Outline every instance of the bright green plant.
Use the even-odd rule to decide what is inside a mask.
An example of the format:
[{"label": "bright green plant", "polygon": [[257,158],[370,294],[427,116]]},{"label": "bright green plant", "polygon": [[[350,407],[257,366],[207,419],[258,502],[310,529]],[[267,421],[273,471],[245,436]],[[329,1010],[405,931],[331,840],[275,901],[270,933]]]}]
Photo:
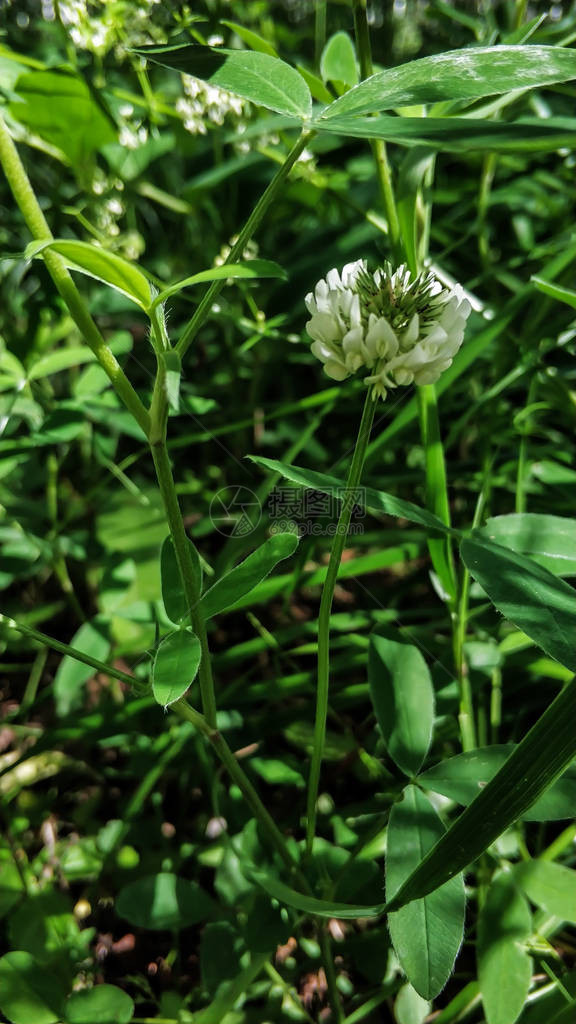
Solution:
[{"label": "bright green plant", "polygon": [[[481,998],[487,1024],[513,1024],[523,1012],[532,975],[530,952],[564,920],[574,922],[575,872],[524,851],[523,862],[492,871],[488,852],[517,820],[547,821],[568,818],[575,791],[576,734],[573,728],[576,594],[561,577],[575,571],[569,545],[575,526],[568,518],[524,513],[485,519],[486,488],[480,487],[475,518],[468,529],[453,528],[438,395],[464,373],[495,331],[485,324],[459,349],[471,302],[438,266],[428,277],[435,151],[483,154],[485,189],[492,157],[573,147],[575,120],[563,116],[508,117],[517,93],[576,80],[576,53],[570,46],[527,43],[534,26],[523,26],[523,5],[516,3],[516,37],[497,45],[469,47],[374,71],[364,0],[353,0],[355,41],[340,31],[323,45],[326,5],[319,3],[315,29],[320,76],[295,69],[253,31],[233,26],[245,49],[225,49],[200,42],[132,48],[131,54],[224,90],[279,116],[283,132],[297,128],[297,137],[226,254],[224,264],[168,284],[119,253],[85,241],[54,238],[5,121],[0,119],[0,158],[7,182],[32,237],[25,258],[43,261],[72,321],[147,445],[168,530],[159,555],[164,618],[149,669],[153,699],[204,737],[242,797],[253,819],[228,849],[255,901],[244,930],[263,934],[246,945],[250,955],[238,956],[239,935],[200,886],[164,869],[123,886],[117,912],[135,926],[173,931],[202,923],[202,986],[213,997],[190,1018],[205,1023],[224,1019],[265,969],[293,1003],[290,987],[268,962],[300,914],[312,917],[334,1021],[364,1020],[396,992],[396,1021],[422,1021],[452,974],[465,932],[464,871],[475,871],[479,908],[477,935],[478,983],[456,995],[438,1019],[451,1022]],[[280,200],[305,149],[318,140],[369,139],[382,201],[389,266],[380,278],[362,267],[347,298],[359,300],[363,321],[345,323],[346,337],[318,334],[319,292],[311,300],[309,332],[329,376],[340,382],[363,367],[368,390],[346,481],[292,463],[253,456],[252,461],[292,483],[343,501],[324,579],[313,645],[317,660],[314,728],[307,740],[311,766],[302,803],[305,837],[288,838],[224,736],[208,636],[211,619],[250,603],[269,576],[299,549],[296,529],[273,533],[255,550],[208,582],[204,558],[187,532],[170,454],[169,415],[180,410],[182,377],[189,351],[228,281],[282,280],[287,271],[275,262],[244,258],[247,246]],[[353,511],[350,495],[369,511],[410,521],[424,532],[452,646],[461,753],[426,768],[435,732],[437,692],[425,653],[389,620],[373,629],[363,655],[381,748],[393,769],[391,798],[373,836],[364,836],[346,854],[317,834],[321,772],[329,751],[332,606]],[[557,667],[565,686],[516,745],[499,744],[498,670],[492,673],[491,736],[487,736],[471,682],[470,597],[474,586],[512,624],[519,642],[534,643]],[[73,993],[73,970],[58,978],[28,950],[17,949],[0,959],[3,1011],[13,1023],[134,1019],[132,1000],[117,987],[103,985]],[[384,918],[407,985],[393,984],[349,1004],[324,919],[355,920]],[[128,299],[146,318],[156,369],[150,395],[139,394],[93,317],[74,279],[76,273],[92,278]],[[49,638],[26,622],[2,616],[5,627],[66,655],[53,686],[65,714],[87,677],[84,665],[132,686],[133,676],[107,661],[110,645],[95,621],[81,626],[74,646]],[[364,467],[408,417],[419,418],[427,506],[361,484]],[[358,899],[353,873],[382,853],[385,835],[385,894],[372,904]],[[19,90],[48,89],[50,75],[75,102],[91,102],[77,73],[32,70]],[[386,390],[416,382],[418,395],[379,434],[373,424]],[[175,340],[165,312],[170,299],[204,282],[209,286]],[[575,254],[573,249],[549,263],[539,287],[554,299],[573,301],[552,280]],[[466,808],[446,826],[438,808],[438,795]],[[400,174],[392,167],[387,145],[410,146]],[[110,855],[126,835],[120,821],[115,835],[101,840]],[[430,340],[448,309],[452,317],[436,347]],[[380,757],[365,754],[374,778],[383,779]],[[31,123],[33,103],[27,114],[11,103],[11,119]],[[89,359],[71,349],[62,367]],[[200,706],[193,706],[189,692],[197,679]],[[343,271],[330,301],[346,290]],[[270,761],[259,764],[263,779],[275,768]],[[571,841],[566,833],[550,861]],[[22,920],[13,929],[15,938],[27,931]],[[545,913],[535,924],[530,903]],[[392,319],[405,301],[402,321]],[[59,569],[66,587],[66,560]]]}]

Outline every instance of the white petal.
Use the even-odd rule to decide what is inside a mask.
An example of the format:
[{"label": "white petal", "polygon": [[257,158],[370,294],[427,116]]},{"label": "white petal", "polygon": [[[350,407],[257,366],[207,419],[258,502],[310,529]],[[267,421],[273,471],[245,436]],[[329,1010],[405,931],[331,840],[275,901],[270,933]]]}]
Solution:
[{"label": "white petal", "polygon": [[350,375],[345,366],[338,361],[334,360],[329,360],[324,366],[325,373],[332,379],[339,381],[343,381]]},{"label": "white petal", "polygon": [[313,340],[329,344],[333,343],[341,338],[341,329],[338,320],[330,313],[325,313],[321,312],[314,315],[311,320],[306,323],[306,331]]}]

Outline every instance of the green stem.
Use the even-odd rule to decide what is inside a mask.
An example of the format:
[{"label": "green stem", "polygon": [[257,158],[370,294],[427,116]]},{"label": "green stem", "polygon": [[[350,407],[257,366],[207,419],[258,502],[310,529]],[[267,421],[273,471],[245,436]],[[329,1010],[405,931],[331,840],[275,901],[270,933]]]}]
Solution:
[{"label": "green stem", "polygon": [[[315,133],[311,131],[303,131],[283,163],[262,195],[247,220],[229,254],[225,261],[226,264],[234,262],[241,258],[246,245],[259,226],[269,208],[277,198],[292,168]],[[214,301],[224,286],[225,279],[212,282],[201,300],[194,314],[184,330],[176,347],[178,354],[183,357],[209,314]]]},{"label": "green stem", "polygon": [[[450,513],[444,452],[440,432],[436,393],[434,385],[425,385],[417,388],[421,433],[425,454],[427,505],[446,525],[450,527]],[[451,610],[454,611],[457,598],[457,582],[450,539],[432,539],[427,541],[434,568],[448,597]]]},{"label": "green stem", "polygon": [[71,657],[78,661],[96,669],[96,670],[133,686],[138,682],[134,677],[112,666],[90,656],[71,646],[56,640],[32,628],[18,622],[0,613],[0,624],[16,631],[60,653]]},{"label": "green stem", "polygon": [[316,0],[315,13],[315,29],[314,33],[315,51],[315,58],[314,63],[316,72],[319,72],[321,59],[322,54],[326,40],[327,8],[327,0]]},{"label": "green stem", "polygon": [[284,837],[272,817],[263,804],[255,788],[243,770],[234,754],[218,730],[210,725],[205,716],[193,708],[183,698],[170,705],[170,709],[184,719],[192,723],[199,732],[208,740],[233,781],[238,786],[272,847],[276,850],[289,870],[291,875],[296,873],[299,882],[309,891],[309,886],[298,870],[297,864],[289,850]]},{"label": "green stem", "polygon": [[[401,232],[392,180],[392,176],[385,143],[381,140],[373,140],[371,144],[376,166],[377,175],[387,220],[390,241],[394,256],[399,261],[402,257]],[[361,76],[363,80],[372,76],[373,70],[370,37],[367,16],[367,0],[353,0],[353,7],[355,35],[360,65]]]},{"label": "green stem", "polygon": [[[95,324],[82,297],[76,287],[62,257],[48,249],[43,252],[44,262],[58,291],[83,337],[109,378],[117,393],[147,436],[149,428],[149,417],[147,411]],[[53,237],[15,146],[3,120],[0,115],[0,161],[16,202],[34,239],[45,240]]]},{"label": "green stem", "polygon": [[334,1014],[334,1018],[335,1024],[343,1024],[344,1018],[344,1014],[337,986],[336,974],[329,935],[327,931],[325,922],[319,922],[319,940],[326,977],[329,1001]]},{"label": "green stem", "polygon": [[207,636],[205,623],[199,609],[199,581],[190,548],[190,543],[185,530],[177,495],[165,439],[161,438],[151,443],[150,447],[159,486],[188,606],[191,626],[200,641],[202,654],[199,671],[199,684],[204,714],[210,727],[216,727],[216,703]]},{"label": "green stem", "polygon": [[369,390],[366,398],[353,457],[346,483],[346,487],[322,593],[318,621],[318,668],[316,712],[313,750],[308,784],[306,846],[308,854],[312,851],[316,821],[316,807],[321,768],[324,751],[329,691],[329,663],[330,617],[335,586],[355,499],[355,493],[360,481],[367,447],[376,407],[376,403]]}]

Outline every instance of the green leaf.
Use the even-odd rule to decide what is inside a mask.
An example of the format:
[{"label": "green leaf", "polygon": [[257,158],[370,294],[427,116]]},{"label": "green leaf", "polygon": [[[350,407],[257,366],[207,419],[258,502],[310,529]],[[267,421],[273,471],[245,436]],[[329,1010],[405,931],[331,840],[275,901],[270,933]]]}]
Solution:
[{"label": "green leaf", "polygon": [[164,365],[164,385],[167,402],[170,409],[177,413],[179,409],[180,383],[182,370],[181,360],[179,355],[174,349],[160,354]]},{"label": "green leaf", "polygon": [[[67,654],[59,664],[52,686],[58,716],[65,716],[82,705],[84,698],[84,687],[86,682],[95,675],[95,669],[76,660]],[[83,623],[71,639],[70,644],[81,652],[101,661],[105,660],[110,650],[110,641],[103,621],[97,619],[90,622]]]},{"label": "green leaf", "polygon": [[0,958],[0,1010],[12,1024],[51,1024],[60,1020],[65,993],[55,972],[42,966],[26,951],[13,951]]},{"label": "green leaf", "polygon": [[273,535],[237,566],[220,578],[210,589],[205,592],[200,601],[200,607],[203,617],[207,619],[233,608],[236,603],[252,591],[262,580],[266,578],[279,562],[291,556],[298,546],[298,536],[294,533],[278,533]]},{"label": "green leaf", "polygon": [[[373,117],[360,117],[349,115],[326,118],[320,117],[311,120],[310,127],[315,131],[332,133],[346,137],[381,139],[408,147],[426,147],[433,150],[463,153],[481,151],[511,153],[552,152],[561,147],[574,148],[575,118],[523,118],[513,122],[499,122],[470,118],[445,117],[441,118],[401,117],[385,115]],[[552,297],[561,298],[558,293]]]},{"label": "green leaf", "polygon": [[352,920],[358,918],[375,918],[381,916],[384,911],[385,903],[369,906],[349,904],[343,904],[335,901],[323,900],[300,893],[286,885],[276,878],[266,873],[247,869],[250,877],[256,882],[272,897],[303,912],[322,917],[335,918],[342,920]]},{"label": "green leaf", "polygon": [[73,367],[79,366],[86,363],[94,363],[96,358],[93,352],[85,346],[73,346],[53,350],[37,359],[26,374],[28,381],[37,380]]},{"label": "green leaf", "polygon": [[394,1020],[399,1024],[423,1024],[428,1018],[432,1008],[430,1002],[422,998],[410,984],[405,984],[400,990],[394,1004]]},{"label": "green leaf", "polygon": [[291,925],[287,913],[273,904],[267,896],[257,891],[251,908],[248,914],[243,930],[244,939],[247,947],[253,953],[268,953],[286,942],[291,932]]},{"label": "green leaf", "polygon": [[434,691],[428,667],[421,653],[415,646],[386,634],[381,630],[371,634],[368,674],[371,698],[388,753],[402,771],[411,776],[417,773],[427,755],[432,735],[434,716]]},{"label": "green leaf", "polygon": [[221,983],[236,977],[240,970],[240,957],[238,949],[238,933],[229,921],[216,921],[209,924],[204,928],[200,942],[200,968],[203,987],[211,994],[214,994]]},{"label": "green leaf", "polygon": [[530,985],[532,970],[531,959],[522,946],[530,936],[532,928],[531,914],[525,899],[517,889],[510,873],[502,873],[494,878],[479,916],[477,953],[479,982],[487,1024],[514,1024],[522,1012]]},{"label": "green leaf", "polygon": [[320,78],[301,65],[297,65],[297,70],[302,76],[309,88],[312,96],[317,102],[324,104],[329,104],[333,101],[333,96],[324,84]]},{"label": "green leaf", "polygon": [[117,914],[129,921],[132,925],[152,930],[179,930],[210,919],[214,912],[214,904],[208,895],[194,882],[179,878],[175,874],[163,872],[143,877],[130,883],[121,889],[116,902]]},{"label": "green leaf", "polygon": [[[463,938],[465,907],[464,877],[458,875],[423,898],[414,901],[389,915],[388,922],[393,945],[401,965],[414,989],[424,999],[434,999],[445,985],[450,975]],[[407,878],[438,839],[445,834],[444,826],[426,797],[414,786],[407,786],[401,801],[392,806],[387,832],[386,885],[387,900],[391,902]]]},{"label": "green leaf", "polygon": [[273,261],[260,259],[255,259],[244,262],[225,264],[198,273],[182,280],[162,290],[155,298],[153,302],[153,307],[165,302],[168,298],[187,287],[216,280],[274,278],[287,280],[287,273],[281,266]]},{"label": "green leaf", "polygon": [[89,88],[81,78],[67,72],[38,70],[20,76],[15,87],[17,99],[9,105],[10,115],[30,130],[60,150],[73,166],[81,171],[91,162],[94,152],[106,144],[115,142],[117,137],[114,126],[93,98]]},{"label": "green leaf", "polygon": [[[162,544],[160,560],[162,597],[166,614],[170,620],[176,624],[180,624],[190,613],[177,561],[172,539],[169,535]],[[199,597],[202,589],[202,568],[198,552],[193,542],[189,540],[190,555],[195,569],[197,590],[197,597]]]},{"label": "green leaf", "polygon": [[550,46],[500,46],[484,48],[475,47],[433,55],[374,74],[331,104],[322,114],[322,120],[345,114],[368,114],[397,107],[467,99],[474,100],[519,89],[533,88],[570,80],[576,77],[576,51]]},{"label": "green leaf", "polygon": [[137,48],[133,52],[165,67],[191,75],[240,96],[256,105],[302,120],[309,119],[311,112],[311,97],[307,86],[297,71],[281,60],[267,54],[244,50],[233,50],[188,44],[181,46],[148,46]]},{"label": "green leaf", "polygon": [[277,52],[271,43],[256,33],[233,21],[222,19],[219,22],[231,29],[251,50],[268,54],[273,57],[277,57]]},{"label": "green leaf", "polygon": [[[429,769],[418,777],[418,784],[428,790],[438,793],[467,807],[472,801],[504,765],[507,759],[516,749],[515,744],[497,744],[462,753],[446,759]],[[531,806],[521,816],[523,820],[539,821],[568,819],[572,817],[576,803],[576,766],[572,766]]]},{"label": "green leaf", "polygon": [[165,708],[179,699],[185,694],[197,675],[202,655],[200,640],[190,629],[186,628],[172,633],[163,639],[157,649],[152,668],[152,687],[155,700]]},{"label": "green leaf", "polygon": [[[419,524],[432,531],[446,534],[454,532],[433,514],[411,503],[398,498],[386,492],[377,491],[367,487],[358,487],[355,503],[371,511],[406,519]],[[258,456],[248,456],[252,462],[263,466],[295,483],[333,496],[341,500],[346,491],[345,483],[333,477],[310,470],[286,464],[279,461]]]},{"label": "green leaf", "polygon": [[561,920],[576,924],[576,871],[567,867],[542,860],[532,860],[516,865],[514,869],[514,879],[532,903]]},{"label": "green leaf", "polygon": [[572,290],[564,288],[549,281],[543,279],[533,274],[530,279],[539,291],[555,299],[568,305],[573,308],[576,308],[576,293]]},{"label": "green leaf", "polygon": [[67,1000],[65,1006],[65,1018],[66,1024],[92,1024],[96,1021],[100,1024],[130,1024],[134,1011],[134,1002],[128,994],[116,986],[108,984],[99,984],[90,989],[85,989],[72,993]]},{"label": "green leaf", "polygon": [[26,259],[39,258],[45,250],[54,251],[63,258],[67,267],[91,277],[108,285],[126,296],[147,312],[150,307],[152,299],[149,281],[136,266],[117,254],[90,243],[57,239],[30,242],[25,252]]},{"label": "green leaf", "polygon": [[565,517],[535,513],[516,513],[489,518],[479,533],[507,548],[529,557],[555,575],[563,577],[576,574],[576,520]]},{"label": "green leaf", "polygon": [[576,647],[574,643],[574,632],[576,624],[576,591],[532,560],[515,552],[510,551],[487,539],[477,530],[461,542],[461,556],[473,577],[479,582],[497,609],[527,635],[548,654],[570,670],[576,671]]},{"label": "green leaf", "polygon": [[349,87],[356,85],[359,80],[355,49],[352,41],[346,32],[341,31],[334,34],[327,42],[322,53],[320,64],[320,72],[324,81],[340,82]]},{"label": "green leaf", "polygon": [[573,711],[576,694],[576,678],[564,688],[513,752],[502,767],[405,881],[388,909],[395,909],[434,890],[475,860],[511,824],[522,817],[527,809],[546,791],[568,766],[576,754],[576,731],[573,727]]}]

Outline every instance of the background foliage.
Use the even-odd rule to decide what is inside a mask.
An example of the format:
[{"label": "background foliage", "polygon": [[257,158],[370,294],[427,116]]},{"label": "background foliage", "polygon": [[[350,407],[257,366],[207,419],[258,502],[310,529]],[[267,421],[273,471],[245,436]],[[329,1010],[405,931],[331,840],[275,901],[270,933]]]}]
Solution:
[{"label": "background foliage", "polygon": [[[311,1020],[327,1012],[322,925],[253,878],[271,864],[249,810],[192,725],[160,710],[148,685],[152,661],[172,618],[162,600],[159,551],[168,532],[143,434],[115,396],[57,295],[41,260],[21,260],[30,236],[1,178],[0,503],[2,613],[135,676],[130,686],[4,628],[1,661],[0,793],[3,799],[0,991],[0,1008],[14,1024],[155,1019],[213,1021]],[[139,263],[163,283],[187,278],[219,261],[296,138],[286,119],[157,65],[146,66],[133,47],[191,40],[271,51],[318,76],[327,103],[353,84],[357,65],[342,37],[326,51],[316,4],[300,1],[239,3],[24,2],[3,8],[0,72],[3,109],[55,237],[90,241]],[[512,602],[498,552],[478,568],[472,540],[463,552],[469,590],[461,642],[475,709],[475,748],[464,753],[450,616],[428,557],[426,523],[388,516],[370,502],[359,532],[350,536],[335,593],[329,730],[319,806],[319,835],[309,869],[317,899],[360,907],[380,906],[498,768],[571,677],[569,628],[553,609],[558,636],[537,611],[526,615],[540,578],[521,563],[523,587]],[[574,287],[574,147],[565,144],[494,153],[462,143],[423,149],[389,145],[402,225],[429,231],[431,263],[465,286],[475,302],[465,346],[437,389],[454,527],[487,524],[487,535],[560,577],[574,575],[574,298],[558,290]],[[185,359],[179,412],[170,418],[169,443],[186,524],[211,583],[268,538],[273,459],[344,479],[365,390],[354,381],[336,387],[323,376],[306,340],[304,296],[330,268],[364,256],[375,266],[390,254],[370,145],[364,139],[326,132],[312,141],[245,255],[280,262],[287,279],[239,280],[224,289]],[[467,876],[465,942],[446,988],[461,936],[465,892],[458,876],[435,893],[454,929],[429,965],[413,938],[430,930],[430,905],[419,899],[389,916],[328,916],[344,1019],[416,1024],[435,1011],[438,1024],[464,1019],[491,1024],[569,1021],[575,1001],[574,768],[489,846]],[[317,613],[330,545],[330,515],[312,515],[321,535],[304,535],[295,554],[210,626],[221,731],[295,849],[300,842],[314,699]],[[466,46],[522,43],[570,46],[576,37],[574,4],[408,2],[370,5],[374,61],[383,67]],[[378,410],[364,483],[424,507],[426,459],[414,395],[400,388]],[[126,296],[85,277],[78,280],[99,325],[139,393],[149,400],[155,365],[145,317]],[[572,117],[576,87],[570,82],[475,103],[443,103],[437,111],[506,122]],[[257,494],[264,514],[245,537],[209,514],[223,487]],[[197,285],[170,299],[168,329],[176,340],[203,292]],[[350,6],[329,3],[326,38],[353,30]],[[392,704],[420,727],[387,732]],[[385,895],[383,868],[389,819],[400,847],[389,852]],[[561,617],[574,595],[568,588],[558,598]],[[62,92],[61,68],[72,71]]]}]

